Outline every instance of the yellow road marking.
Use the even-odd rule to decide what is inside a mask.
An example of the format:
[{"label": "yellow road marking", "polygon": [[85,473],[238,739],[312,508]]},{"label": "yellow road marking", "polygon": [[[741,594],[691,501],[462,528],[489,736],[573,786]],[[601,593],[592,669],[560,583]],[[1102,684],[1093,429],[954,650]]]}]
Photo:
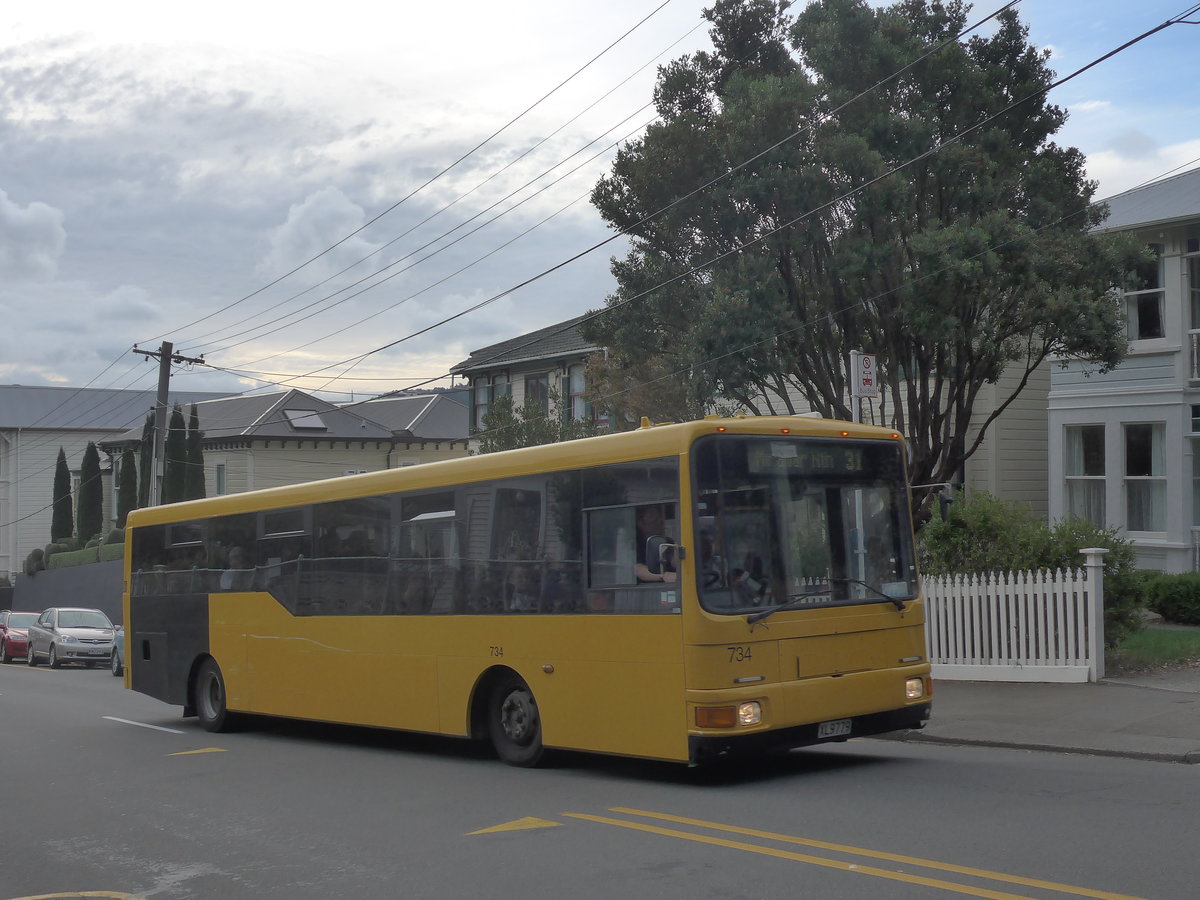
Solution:
[{"label": "yellow road marking", "polygon": [[693,841],[747,852],[816,865],[848,872],[942,889],[990,900],[1035,900],[1029,897],[953,883],[940,880],[830,859],[711,836],[684,832],[657,826],[584,814],[563,813],[570,817]]},{"label": "yellow road marking", "polygon": [[204,748],[167,754],[169,756],[176,756],[191,755],[209,753],[227,752],[225,749],[212,747],[213,748]]},{"label": "yellow road marking", "polygon": [[514,821],[468,833],[468,836],[492,833],[552,827],[559,827],[561,823],[533,817],[525,817]]},{"label": "yellow road marking", "polygon": [[720,830],[744,835],[895,862],[1020,885],[1105,900],[1145,900],[1127,895],[1095,890],[921,858],[798,837],[736,826],[728,825],[649,811],[618,807],[609,809],[613,812]]}]

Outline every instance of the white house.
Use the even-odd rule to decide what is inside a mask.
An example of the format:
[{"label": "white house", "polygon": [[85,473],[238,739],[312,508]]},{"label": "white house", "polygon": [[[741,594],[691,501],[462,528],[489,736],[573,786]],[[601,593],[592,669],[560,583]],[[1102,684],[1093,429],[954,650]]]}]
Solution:
[{"label": "white house", "polygon": [[[42,386],[0,385],[0,571],[12,575],[22,570],[24,560],[32,550],[50,543],[54,476],[59,448],[63,449],[77,489],[83,454],[89,441],[98,444],[135,426],[140,430],[146,416],[155,406],[155,390],[119,390]],[[172,392],[169,401],[185,405],[221,395],[213,393]],[[111,477],[105,469],[104,508],[106,520],[111,517]]]},{"label": "white house", "polygon": [[452,368],[450,374],[462,376],[468,380],[471,392],[470,428],[472,435],[483,429],[483,418],[493,401],[504,396],[512,396],[514,408],[521,408],[528,398],[534,398],[548,413],[551,388],[559,393],[564,415],[579,420],[588,419],[604,425],[603,415],[584,400],[586,360],[602,349],[583,338],[578,329],[582,316],[473,351],[468,358]]},{"label": "white house", "polygon": [[[237,493],[467,455],[466,407],[448,394],[397,397],[350,404],[336,405],[293,388],[268,394],[227,397],[195,403],[201,432],[207,496]],[[140,427],[106,441],[100,446],[115,458],[125,446],[141,440]]]},{"label": "white house", "polygon": [[1052,370],[1049,409],[1050,515],[1054,519],[1073,514],[1121,531],[1137,548],[1139,567],[1175,572],[1200,569],[1200,467],[1195,452],[1200,433],[1200,172],[1198,168],[1122,194],[1109,201],[1111,213],[1102,230],[1134,232],[1153,250],[1154,258],[1123,297],[1130,345],[1128,357],[1114,370],[1100,376],[1078,362]]}]

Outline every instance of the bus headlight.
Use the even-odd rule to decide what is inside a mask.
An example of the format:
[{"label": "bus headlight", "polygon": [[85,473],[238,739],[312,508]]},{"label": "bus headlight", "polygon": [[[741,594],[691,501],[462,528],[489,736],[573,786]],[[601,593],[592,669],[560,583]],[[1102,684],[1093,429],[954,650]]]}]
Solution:
[{"label": "bus headlight", "polygon": [[920,677],[911,677],[906,679],[905,688],[906,700],[919,700],[925,696],[924,680]]},{"label": "bus headlight", "polygon": [[760,724],[762,720],[761,704],[757,701],[746,701],[737,706],[713,707],[697,707],[696,712],[696,725],[703,728],[729,728],[751,726]]},{"label": "bus headlight", "polygon": [[738,711],[738,724],[742,726],[752,726],[762,723],[762,712],[760,703],[757,701],[750,701],[739,704]]}]

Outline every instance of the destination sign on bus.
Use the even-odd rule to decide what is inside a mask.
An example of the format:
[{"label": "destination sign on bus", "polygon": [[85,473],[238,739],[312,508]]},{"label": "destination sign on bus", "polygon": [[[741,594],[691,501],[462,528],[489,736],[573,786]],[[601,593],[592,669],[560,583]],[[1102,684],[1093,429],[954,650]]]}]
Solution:
[{"label": "destination sign on bus", "polygon": [[844,445],[794,441],[751,442],[748,447],[748,468],[752,474],[763,474],[782,471],[798,475],[846,474],[861,473],[867,471],[867,454],[864,448]]}]

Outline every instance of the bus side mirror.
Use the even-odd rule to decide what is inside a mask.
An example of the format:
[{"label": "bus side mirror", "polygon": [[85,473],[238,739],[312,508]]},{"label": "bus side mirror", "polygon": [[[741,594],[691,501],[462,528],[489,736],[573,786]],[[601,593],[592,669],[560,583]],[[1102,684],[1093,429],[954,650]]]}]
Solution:
[{"label": "bus side mirror", "polygon": [[661,574],[664,570],[666,561],[670,553],[674,552],[677,546],[666,537],[661,535],[653,535],[647,539],[645,558],[646,567],[651,574]]}]

